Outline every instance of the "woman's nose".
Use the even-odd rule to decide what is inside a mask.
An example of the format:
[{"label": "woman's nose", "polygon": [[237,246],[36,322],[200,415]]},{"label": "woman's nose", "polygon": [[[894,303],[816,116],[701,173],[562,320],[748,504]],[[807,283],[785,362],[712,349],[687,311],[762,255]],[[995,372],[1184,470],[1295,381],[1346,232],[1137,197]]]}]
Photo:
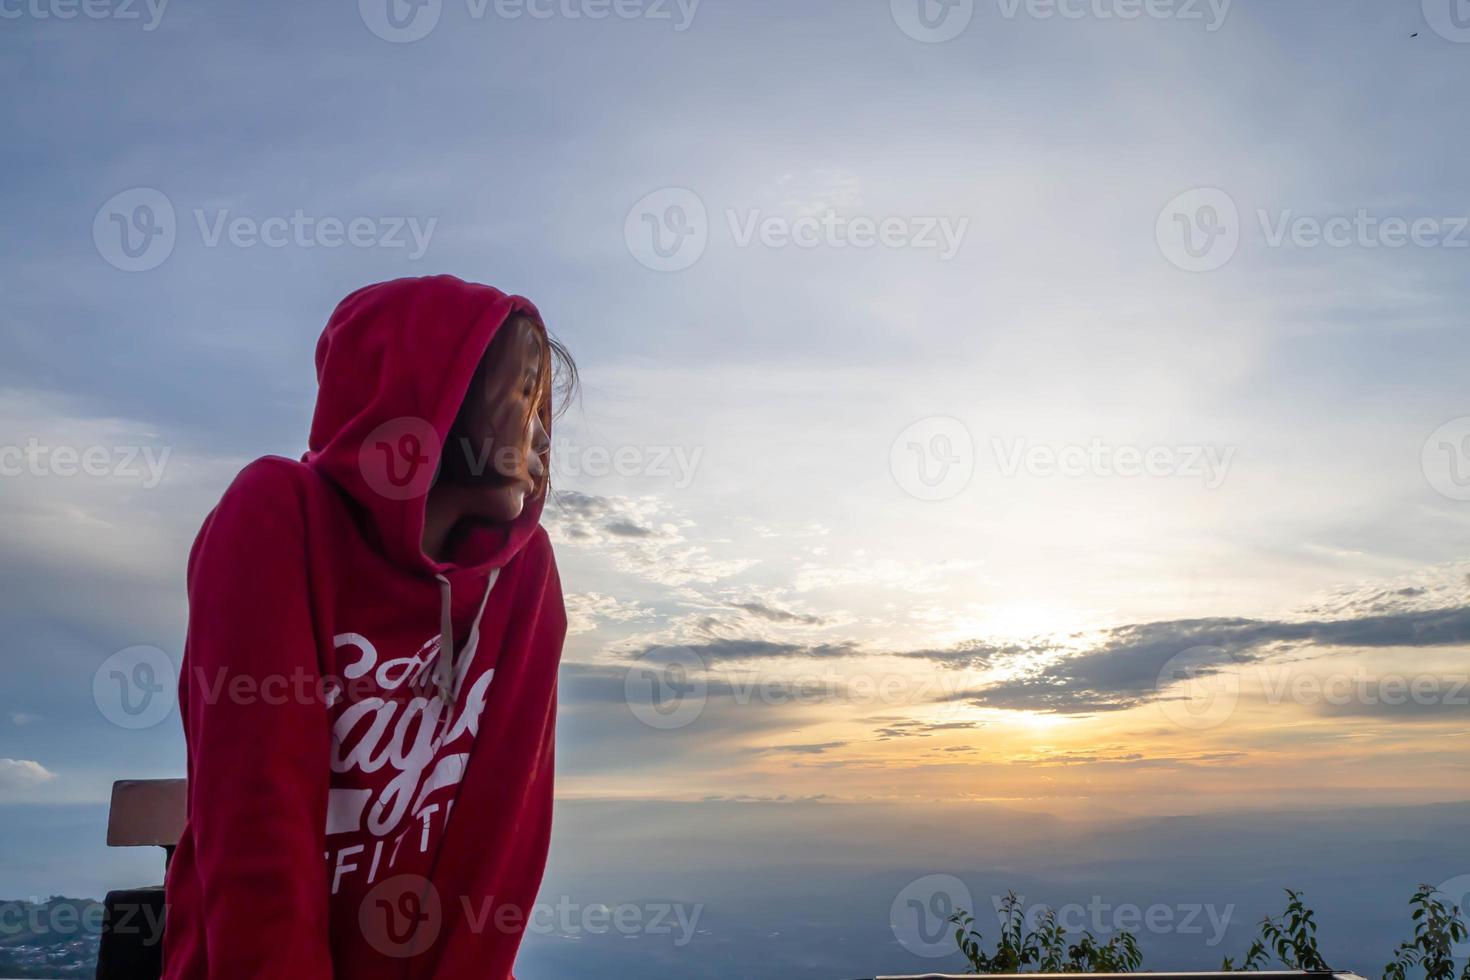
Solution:
[{"label": "woman's nose", "polygon": [[549,435],[542,421],[540,413],[534,413],[533,418],[533,425],[532,434],[534,451],[540,453],[549,448],[550,442]]}]

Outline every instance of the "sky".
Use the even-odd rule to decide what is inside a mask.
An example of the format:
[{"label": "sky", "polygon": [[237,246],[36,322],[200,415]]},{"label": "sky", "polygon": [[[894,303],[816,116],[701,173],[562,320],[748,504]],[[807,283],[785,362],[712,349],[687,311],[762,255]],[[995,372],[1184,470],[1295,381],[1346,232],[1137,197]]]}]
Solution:
[{"label": "sky", "polygon": [[[0,0],[5,233],[0,248],[0,635],[8,681],[0,691],[0,894],[97,893],[154,873],[152,856],[96,848],[111,780],[182,773],[177,711],[128,715],[109,686],[117,665],[177,666],[186,623],[183,564],[197,526],[238,469],[261,454],[300,455],[314,398],[312,348],[335,302],[365,282],[445,271],[532,297],[582,370],[583,397],[557,422],[548,512],[571,619],[560,686],[557,832],[548,885],[587,902],[709,899],[713,976],[759,947],[797,957],[839,941],[814,921],[786,948],[761,917],[870,893],[874,917],[846,904],[850,958],[801,963],[813,971],[944,966],[899,923],[909,880],[931,908],[957,876],[980,906],[1010,886],[985,871],[984,828],[1029,828],[1013,877],[1062,896],[1099,887],[1099,851],[1132,834],[1138,866],[1183,861],[1191,846],[1157,827],[1245,825],[1307,843],[1302,813],[1339,813],[1342,847],[1393,836],[1358,879],[1331,880],[1324,904],[1355,888],[1384,897],[1363,916],[1396,914],[1416,884],[1470,876],[1470,852],[1440,831],[1470,796],[1470,400],[1465,384],[1470,203],[1461,92],[1470,78],[1470,15],[1462,0],[799,0],[455,0],[224,4],[191,0]],[[1245,871],[1224,844],[1199,873],[1261,901],[1323,869]],[[676,975],[689,961],[651,930],[629,940],[629,975]],[[557,931],[528,941],[528,962],[554,976],[598,944]],[[1219,958],[1176,937],[1163,951],[1212,966]],[[951,806],[973,835],[924,823]],[[584,856],[621,839],[623,863]],[[776,907],[760,883],[785,882]]]}]

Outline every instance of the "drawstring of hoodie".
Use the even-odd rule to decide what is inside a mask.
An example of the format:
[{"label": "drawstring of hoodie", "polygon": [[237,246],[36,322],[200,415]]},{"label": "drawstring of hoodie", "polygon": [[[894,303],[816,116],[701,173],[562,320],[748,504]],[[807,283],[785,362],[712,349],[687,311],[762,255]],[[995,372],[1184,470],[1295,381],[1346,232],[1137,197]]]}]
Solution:
[{"label": "drawstring of hoodie", "polygon": [[[452,613],[452,593],[450,581],[443,574],[435,574],[440,587],[440,649],[432,674],[432,679],[442,705],[440,721],[446,730],[454,711],[457,698],[459,666],[454,644]],[[498,578],[500,568],[490,570],[484,594],[461,653],[472,658],[478,644],[480,620],[488,603],[489,596]]]},{"label": "drawstring of hoodie", "polygon": [[440,624],[440,647],[433,673],[433,679],[446,715],[451,710],[454,703],[453,678],[454,672],[454,642],[452,616],[452,592],[449,580],[444,575],[436,575],[440,588],[441,607]]}]

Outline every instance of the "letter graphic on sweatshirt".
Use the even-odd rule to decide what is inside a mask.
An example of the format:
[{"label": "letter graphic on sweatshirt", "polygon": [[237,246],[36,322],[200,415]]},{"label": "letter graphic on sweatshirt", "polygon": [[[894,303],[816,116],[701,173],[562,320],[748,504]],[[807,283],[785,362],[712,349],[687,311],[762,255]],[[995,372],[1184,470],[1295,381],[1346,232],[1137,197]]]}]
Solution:
[{"label": "letter graphic on sweatshirt", "polygon": [[[332,721],[331,771],[340,774],[387,774],[374,780],[377,790],[335,785],[329,792],[326,827],[328,835],[366,831],[378,839],[399,832],[407,819],[420,817],[430,794],[458,784],[462,778],[495,670],[490,667],[475,680],[466,696],[456,699],[461,706],[450,724],[441,724],[445,706],[438,694],[401,699],[370,695],[344,707]],[[359,654],[342,672],[350,681],[369,676],[386,696],[409,682],[417,686],[429,677],[438,656],[440,639],[437,635],[426,641],[410,656],[380,662],[377,647],[361,633],[342,633],[333,638],[337,648],[354,647]],[[458,693],[475,652],[472,647],[465,650],[454,682]]]}]

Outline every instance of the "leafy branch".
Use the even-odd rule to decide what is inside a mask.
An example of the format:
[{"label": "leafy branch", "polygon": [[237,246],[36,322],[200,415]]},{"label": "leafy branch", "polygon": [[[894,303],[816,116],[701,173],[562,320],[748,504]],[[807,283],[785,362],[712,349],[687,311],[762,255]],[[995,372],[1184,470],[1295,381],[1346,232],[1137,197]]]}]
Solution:
[{"label": "leafy branch", "polygon": [[994,953],[987,954],[982,946],[983,938],[970,911],[960,910],[949,916],[949,921],[957,926],[956,942],[974,972],[982,974],[1028,973],[1027,966],[1048,973],[1110,973],[1133,972],[1142,964],[1142,956],[1134,934],[1124,931],[1103,944],[1088,930],[1074,943],[1069,943],[1065,930],[1057,923],[1055,911],[1047,906],[1040,911],[1035,930],[1026,929],[1023,900],[1010,890],[1000,904],[1000,930]]},{"label": "leafy branch", "polygon": [[[987,952],[972,912],[960,908],[947,918],[956,928],[955,941],[974,972],[979,974],[1042,973],[1131,973],[1141,968],[1143,957],[1134,934],[1123,930],[1104,943],[1087,930],[1072,942],[1051,907],[1043,907],[1035,917],[1035,929],[1027,928],[1024,901],[1011,890],[998,905],[999,931],[993,952]],[[1456,973],[1456,946],[1470,938],[1470,930],[1458,906],[1446,903],[1436,888],[1421,884],[1411,899],[1413,936],[1396,947],[1393,960],[1384,968],[1383,980],[1470,980],[1470,961]],[[1297,890],[1286,889],[1287,905],[1281,916],[1266,916],[1238,968],[1229,956],[1222,963],[1223,971],[1259,971],[1275,960],[1288,970],[1332,972],[1318,944],[1316,915]]]}]

